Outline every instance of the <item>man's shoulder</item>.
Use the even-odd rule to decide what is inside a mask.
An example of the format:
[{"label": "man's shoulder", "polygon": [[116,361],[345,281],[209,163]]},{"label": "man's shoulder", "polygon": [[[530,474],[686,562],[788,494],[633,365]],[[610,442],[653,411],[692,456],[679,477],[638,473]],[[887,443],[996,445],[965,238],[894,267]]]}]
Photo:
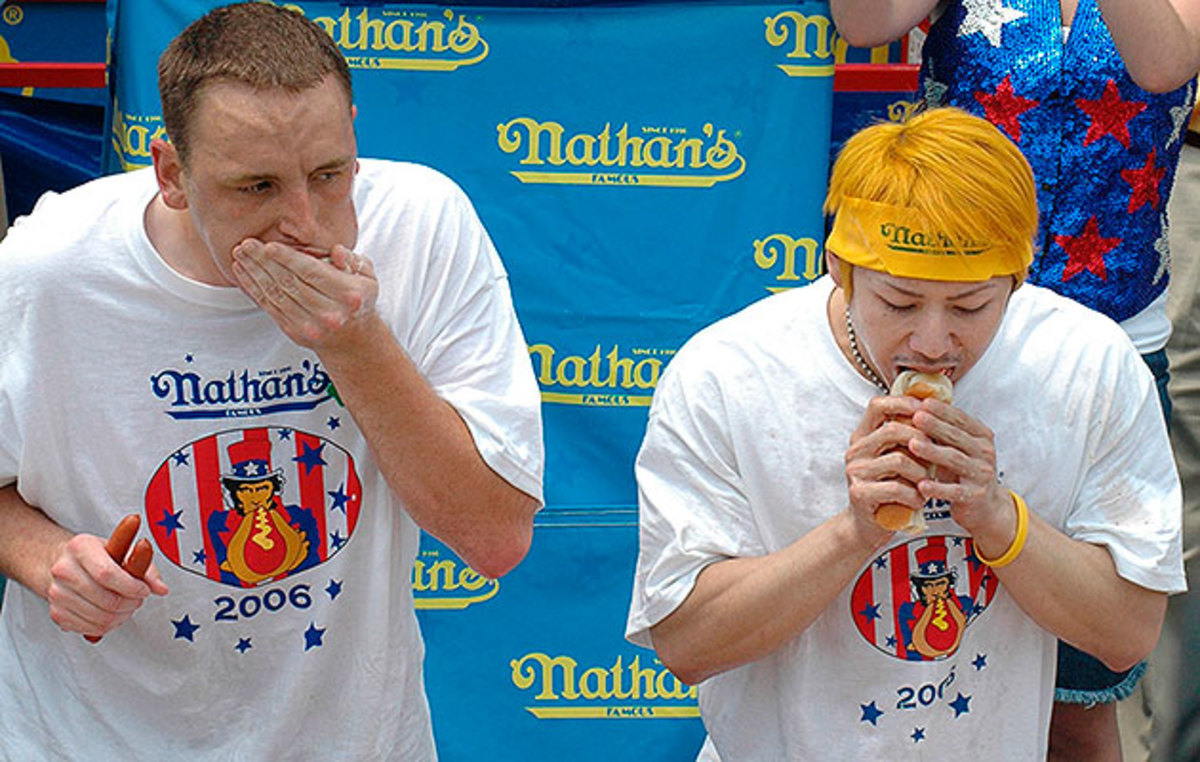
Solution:
[{"label": "man's shoulder", "polygon": [[57,255],[76,256],[78,247],[87,245],[91,259],[103,253],[101,243],[107,236],[122,236],[128,226],[141,224],[140,211],[156,192],[157,186],[151,169],[99,177],[62,192],[50,191],[42,195],[30,212],[16,219],[2,244],[5,262],[14,266],[23,261],[45,261]]},{"label": "man's shoulder", "polygon": [[461,188],[446,174],[430,166],[412,162],[375,158],[360,158],[355,191],[360,202],[386,199],[391,203],[429,201],[442,202],[449,198],[465,197]]},{"label": "man's shoulder", "polygon": [[701,329],[686,341],[670,364],[690,374],[698,373],[726,377],[736,376],[739,369],[770,363],[794,356],[796,347],[813,339],[815,333],[827,329],[824,309],[830,289],[829,283],[818,281],[810,285],[771,295],[755,301],[735,312],[719,319]]}]

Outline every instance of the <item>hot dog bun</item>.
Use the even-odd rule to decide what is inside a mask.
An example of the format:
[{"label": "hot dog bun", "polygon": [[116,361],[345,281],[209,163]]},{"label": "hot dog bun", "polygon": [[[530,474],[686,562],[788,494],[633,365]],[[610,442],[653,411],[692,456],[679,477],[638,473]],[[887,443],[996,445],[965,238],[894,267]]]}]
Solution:
[{"label": "hot dog bun", "polygon": [[[905,370],[900,373],[893,383],[890,392],[891,396],[910,396],[920,399],[935,398],[949,404],[953,401],[953,384],[946,375]],[[913,535],[921,533],[926,527],[922,512],[900,503],[887,503],[879,506],[874,515],[875,522],[889,531],[900,531]]]}]

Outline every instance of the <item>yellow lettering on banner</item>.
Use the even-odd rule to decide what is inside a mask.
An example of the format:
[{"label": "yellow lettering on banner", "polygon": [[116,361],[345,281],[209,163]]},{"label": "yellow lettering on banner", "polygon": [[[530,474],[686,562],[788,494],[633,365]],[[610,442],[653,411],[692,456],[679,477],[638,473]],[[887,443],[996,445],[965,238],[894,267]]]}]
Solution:
[{"label": "yellow lettering on banner", "polygon": [[598,719],[618,717],[695,717],[699,711],[694,704],[697,694],[696,689],[682,683],[655,659],[657,667],[642,667],[639,656],[635,656],[627,665],[619,654],[610,667],[592,666],[579,672],[579,662],[568,656],[551,657],[545,653],[533,652],[510,662],[512,683],[520,690],[538,689],[533,699],[538,702],[617,700],[627,702],[652,702],[662,700],[686,700],[694,703],[686,705],[642,703],[616,705],[534,706],[525,708],[540,719]]},{"label": "yellow lettering on banner", "polygon": [[[641,130],[654,136],[648,139],[632,133],[627,123],[614,130],[609,122],[597,133],[569,134],[561,123],[521,116],[497,125],[497,145],[503,152],[518,155],[520,165],[535,167],[562,167],[564,171],[511,171],[523,183],[591,185],[647,185],[663,187],[711,187],[717,183],[734,179],[744,172],[746,162],[724,129],[717,129],[709,122],[701,127],[702,137],[687,137],[681,128],[646,127]],[[680,170],[679,174],[670,174],[617,171],[643,168]],[[714,171],[720,174],[698,174],[705,171]]]},{"label": "yellow lettering on banner", "polygon": [[[812,238],[793,238],[786,234],[774,234],[753,242],[754,250],[754,262],[760,269],[771,270],[782,261],[782,272],[776,276],[776,280],[791,284],[777,287],[767,287],[771,292],[778,292],[794,286],[813,281],[823,273],[823,259],[819,256],[820,244]],[[802,274],[797,272],[797,251],[801,247],[804,251],[804,270]]]},{"label": "yellow lettering on banner", "polygon": [[494,597],[499,591],[499,582],[485,577],[469,566],[454,559],[443,559],[431,563],[419,558],[414,563],[412,574],[412,586],[414,593],[414,604],[417,609],[459,610]]},{"label": "yellow lettering on banner", "polygon": [[125,171],[142,168],[151,164],[150,144],[154,139],[165,138],[166,132],[160,116],[131,114],[120,111],[119,104],[114,101],[111,134],[112,145]]},{"label": "yellow lettering on banner", "polygon": [[543,387],[563,387],[591,390],[578,393],[542,390],[542,399],[546,402],[592,406],[648,406],[653,394],[616,394],[608,390],[653,390],[657,385],[664,362],[663,358],[673,354],[675,350],[660,350],[634,349],[631,357],[622,356],[620,345],[615,344],[605,353],[597,343],[589,356],[558,354],[553,346],[543,343],[530,345],[528,349],[539,384]]},{"label": "yellow lettering on banner", "polygon": [[[415,20],[405,17],[388,20],[374,17],[371,8],[364,7],[354,13],[346,7],[337,18],[330,16],[317,16],[311,20],[322,28],[344,52],[350,68],[392,70],[448,71],[482,62],[491,49],[477,27],[448,8],[441,13],[444,20]],[[360,51],[364,53],[425,53],[433,56],[425,58],[399,57],[373,55],[352,55]],[[464,59],[447,56],[469,56]],[[299,6],[288,6],[300,11]]]}]

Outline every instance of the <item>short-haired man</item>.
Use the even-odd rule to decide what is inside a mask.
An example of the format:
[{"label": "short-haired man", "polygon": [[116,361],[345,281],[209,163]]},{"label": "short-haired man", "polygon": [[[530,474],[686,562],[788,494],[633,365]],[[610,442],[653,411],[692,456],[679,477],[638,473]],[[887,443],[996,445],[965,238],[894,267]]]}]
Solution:
[{"label": "short-haired man", "polygon": [[[410,579],[421,527],[436,535],[483,575],[502,576],[526,554],[541,493],[542,449],[538,394],[502,265],[468,200],[448,179],[427,167],[357,158],[350,72],[329,35],[300,15],[264,2],[212,10],[175,39],[159,61],[160,90],[169,141],[152,144],[154,169],[103,179],[41,201],[0,246],[0,486],[0,570],[12,579],[0,618],[0,757],[7,759],[434,759],[434,749]],[[111,558],[104,538],[127,513],[137,513],[157,561],[140,580]]]},{"label": "short-haired man", "polygon": [[[1044,759],[1053,691],[1056,635],[1124,668],[1148,654],[1158,637],[1167,593],[1184,589],[1179,546],[1179,488],[1151,375],[1114,322],[1047,291],[1022,284],[1038,217],[1031,169],[1014,146],[989,123],[954,109],[934,109],[901,124],[872,125],[848,140],[834,167],[826,207],[837,216],[825,249],[830,275],[805,288],[770,297],[702,331],[679,352],[660,381],[638,463],[641,546],[627,633],[634,642],[654,647],[670,670],[699,687],[701,713],[710,735],[701,758],[727,760],[892,759],[958,756],[1002,761]],[[944,374],[955,383],[953,403],[886,394],[904,370]],[[922,511],[928,528],[919,535],[892,533],[875,522],[876,510],[891,502]],[[948,580],[945,595],[918,597],[914,576]]]}]

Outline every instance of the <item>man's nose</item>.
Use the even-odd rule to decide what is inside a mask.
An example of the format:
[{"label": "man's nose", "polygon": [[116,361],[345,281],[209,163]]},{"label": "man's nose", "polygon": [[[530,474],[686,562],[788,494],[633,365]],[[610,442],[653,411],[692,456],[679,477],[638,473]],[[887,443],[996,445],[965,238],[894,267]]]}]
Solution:
[{"label": "man's nose", "polygon": [[315,200],[306,187],[283,194],[280,199],[281,205],[277,227],[281,234],[298,243],[309,244],[314,241],[317,228]]},{"label": "man's nose", "polygon": [[926,310],[915,318],[916,322],[909,336],[909,347],[915,353],[932,361],[939,360],[952,352],[954,343],[950,323],[947,316],[941,310]]}]

